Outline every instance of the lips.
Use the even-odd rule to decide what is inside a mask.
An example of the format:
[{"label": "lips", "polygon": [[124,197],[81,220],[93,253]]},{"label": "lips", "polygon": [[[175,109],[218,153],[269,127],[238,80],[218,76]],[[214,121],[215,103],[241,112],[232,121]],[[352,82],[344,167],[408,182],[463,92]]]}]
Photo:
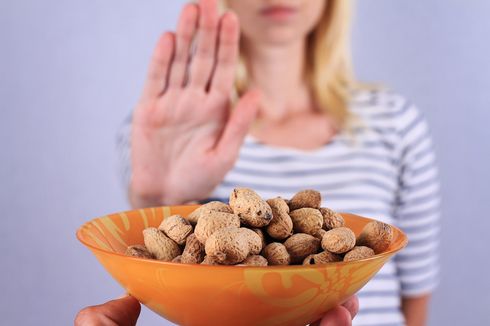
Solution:
[{"label": "lips", "polygon": [[293,16],[297,11],[297,9],[293,7],[280,5],[273,5],[264,8],[260,11],[261,15],[268,18],[276,20],[282,20],[287,19]]}]

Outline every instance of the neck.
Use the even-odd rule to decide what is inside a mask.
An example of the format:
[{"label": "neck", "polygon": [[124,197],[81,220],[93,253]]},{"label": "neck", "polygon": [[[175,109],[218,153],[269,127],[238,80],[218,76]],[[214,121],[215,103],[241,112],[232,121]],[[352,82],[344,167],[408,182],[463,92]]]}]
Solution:
[{"label": "neck", "polygon": [[262,93],[262,102],[260,114],[260,119],[278,121],[286,118],[292,114],[299,113],[312,110],[311,96],[305,78],[305,41],[301,40],[297,42],[282,46],[265,46],[258,44],[245,44],[245,54],[248,59],[249,77],[249,86],[260,89]]}]

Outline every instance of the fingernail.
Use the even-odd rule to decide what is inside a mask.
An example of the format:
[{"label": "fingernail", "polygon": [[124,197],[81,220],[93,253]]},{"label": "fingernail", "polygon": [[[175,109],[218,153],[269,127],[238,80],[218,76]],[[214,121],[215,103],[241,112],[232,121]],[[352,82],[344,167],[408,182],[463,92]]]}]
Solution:
[{"label": "fingernail", "polygon": [[118,297],[117,300],[125,298],[131,296],[127,293],[125,293],[125,294]]}]

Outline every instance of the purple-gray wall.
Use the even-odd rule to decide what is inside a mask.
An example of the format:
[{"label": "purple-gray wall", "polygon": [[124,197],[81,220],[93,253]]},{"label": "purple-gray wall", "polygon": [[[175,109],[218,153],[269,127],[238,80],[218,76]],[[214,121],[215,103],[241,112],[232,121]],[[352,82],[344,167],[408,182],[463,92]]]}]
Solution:
[{"label": "purple-gray wall", "polygon": [[[111,0],[100,1],[12,0],[0,2],[0,208],[3,215],[0,230],[0,250],[3,254],[0,265],[0,325],[69,325],[77,310],[85,305],[98,303],[121,294],[122,290],[105,272],[90,253],[74,237],[75,229],[90,218],[128,208],[124,192],[116,174],[115,131],[138,98],[151,49],[160,32],[173,27],[182,1],[147,1]],[[490,225],[489,210],[490,122],[490,41],[489,2],[448,0],[400,1],[358,1],[354,40],[354,56],[359,76],[365,81],[380,81],[407,96],[421,107],[431,124],[439,156],[443,184],[444,206],[442,245],[442,281],[432,304],[431,325],[489,325],[490,290],[488,254],[484,249]],[[162,320],[147,310],[143,310],[140,325],[153,325]]]}]

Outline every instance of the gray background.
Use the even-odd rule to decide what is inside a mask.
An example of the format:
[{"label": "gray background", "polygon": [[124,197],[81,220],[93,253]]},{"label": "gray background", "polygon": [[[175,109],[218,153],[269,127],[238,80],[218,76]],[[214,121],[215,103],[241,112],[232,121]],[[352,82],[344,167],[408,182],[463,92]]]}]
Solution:
[{"label": "gray background", "polygon": [[[68,325],[80,307],[97,303],[122,294],[122,290],[104,271],[89,252],[75,240],[75,229],[89,218],[128,208],[124,192],[116,173],[115,133],[118,126],[138,98],[151,49],[160,32],[173,27],[182,1],[152,1],[109,0],[99,1],[9,0],[0,2],[0,205],[2,212],[0,235],[1,268],[0,325]],[[432,304],[431,325],[489,325],[490,283],[486,235],[490,226],[488,214],[489,155],[490,82],[489,1],[430,0],[422,1],[359,1],[354,37],[354,56],[359,76],[366,81],[380,81],[407,96],[421,107],[431,124],[437,147],[443,184],[444,208],[442,243],[443,278]],[[163,323],[153,313],[143,310],[140,325]]]}]

